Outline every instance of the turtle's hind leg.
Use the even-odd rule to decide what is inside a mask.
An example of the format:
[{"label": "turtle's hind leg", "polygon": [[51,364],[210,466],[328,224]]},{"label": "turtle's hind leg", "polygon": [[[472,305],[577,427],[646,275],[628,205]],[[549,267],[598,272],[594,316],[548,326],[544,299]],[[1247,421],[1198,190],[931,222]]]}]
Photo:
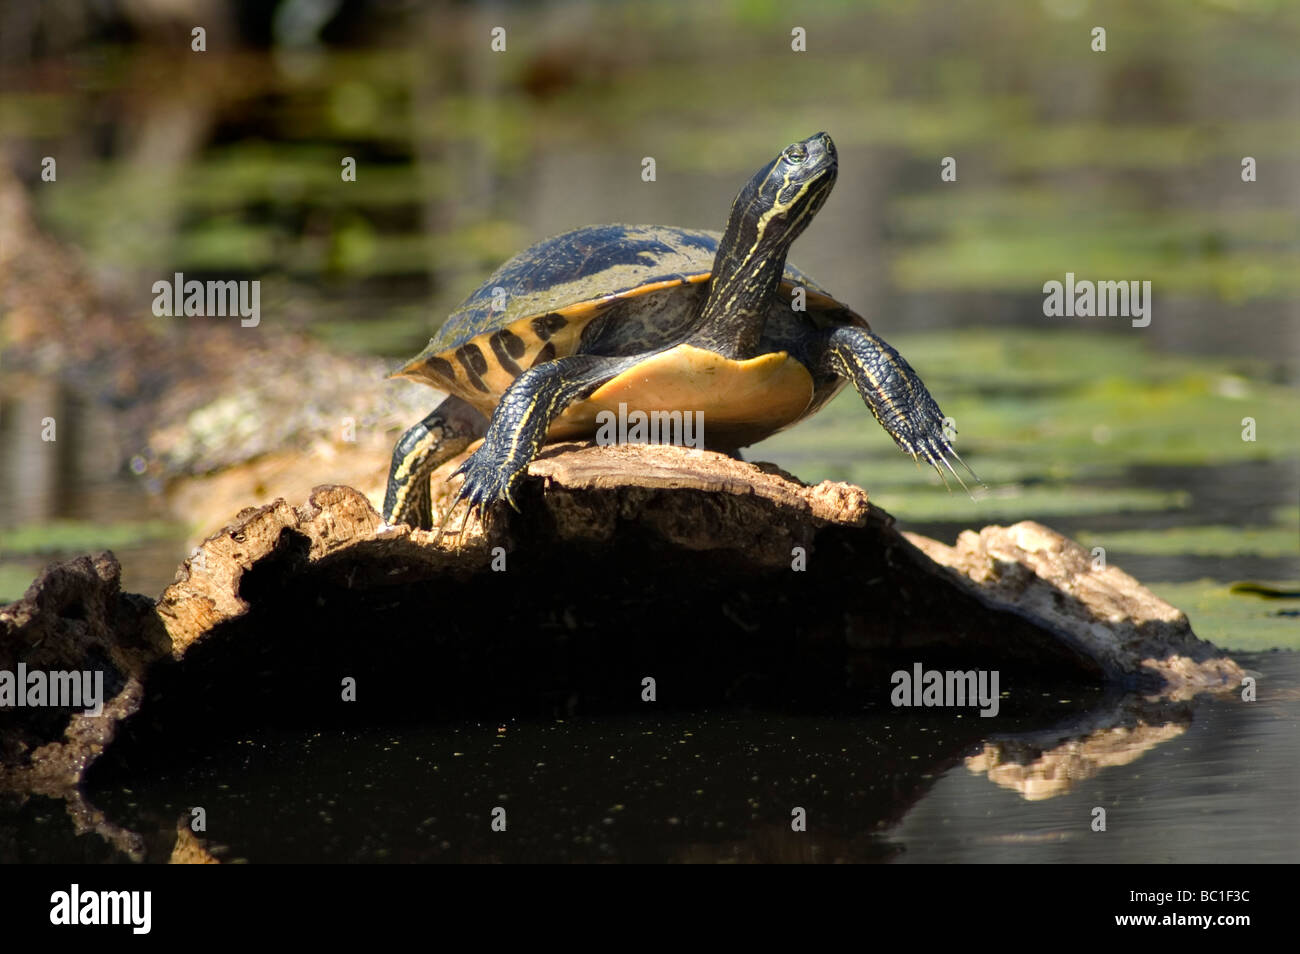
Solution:
[{"label": "turtle's hind leg", "polygon": [[866,329],[854,326],[841,326],[828,331],[820,342],[815,364],[820,372],[837,374],[850,380],[873,415],[901,449],[916,459],[925,459],[948,484],[942,468],[946,468],[964,489],[969,489],[951,464],[952,459],[958,461],[978,484],[979,478],[956,452],[944,432],[944,416],[923,382],[903,357],[882,339]]},{"label": "turtle's hind leg", "polygon": [[486,428],[486,418],[468,403],[454,396],[450,396],[422,421],[405,432],[394,449],[388,479],[383,512],[384,522],[390,525],[405,523],[420,529],[432,529],[432,498],[429,477],[436,468],[462,451],[483,434]]}]

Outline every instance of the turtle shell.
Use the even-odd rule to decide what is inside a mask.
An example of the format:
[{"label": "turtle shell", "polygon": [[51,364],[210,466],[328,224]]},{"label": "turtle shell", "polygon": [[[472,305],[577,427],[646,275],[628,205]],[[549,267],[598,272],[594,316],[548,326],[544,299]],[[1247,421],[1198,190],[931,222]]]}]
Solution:
[{"label": "turtle shell", "polygon": [[[453,312],[425,349],[395,373],[450,392],[489,412],[516,377],[531,366],[578,352],[611,355],[638,353],[670,344],[687,328],[706,295],[721,233],[655,226],[605,225],[572,230],[534,245],[501,266]],[[819,324],[851,323],[866,326],[866,322],[793,266],[786,265],[778,297],[780,311],[788,320],[794,316],[786,303],[795,284],[806,289],[806,318]]]}]

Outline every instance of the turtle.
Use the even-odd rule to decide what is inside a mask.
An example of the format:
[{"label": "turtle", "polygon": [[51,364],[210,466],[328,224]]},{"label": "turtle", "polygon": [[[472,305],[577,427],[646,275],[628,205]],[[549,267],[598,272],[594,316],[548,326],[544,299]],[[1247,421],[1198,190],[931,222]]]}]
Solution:
[{"label": "turtle", "polygon": [[382,516],[387,524],[432,529],[431,472],[482,439],[449,479],[463,478],[447,515],[462,501],[481,518],[502,500],[517,510],[514,493],[531,462],[547,441],[594,436],[602,411],[702,414],[705,447],[734,453],[817,412],[850,381],[877,420],[903,451],[962,482],[950,460],[962,462],[944,431],[944,415],[916,372],[862,317],[785,260],[789,249],[823,205],[836,181],[839,157],[830,135],[822,132],[786,147],[756,172],[734,198],[724,233],[661,226],[601,225],[572,230],[534,245],[501,266],[452,313],[424,350],[390,375],[426,383],[448,395],[428,416],[401,435],[392,455]]}]

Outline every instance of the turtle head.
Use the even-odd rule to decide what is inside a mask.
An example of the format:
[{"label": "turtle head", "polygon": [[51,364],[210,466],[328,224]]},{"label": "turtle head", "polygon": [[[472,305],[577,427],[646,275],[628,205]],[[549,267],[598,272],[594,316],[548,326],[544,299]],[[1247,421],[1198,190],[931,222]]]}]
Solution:
[{"label": "turtle head", "polygon": [[725,233],[717,249],[708,297],[702,312],[695,340],[724,354],[747,356],[753,352],[761,332],[763,318],[782,277],[789,248],[826,201],[837,176],[837,152],[829,135],[822,132],[789,146],[755,173],[734,199]]},{"label": "turtle head", "polygon": [[793,143],[757,172],[741,190],[734,201],[728,226],[728,236],[735,229],[738,238],[748,239],[755,251],[787,250],[823,205],[835,182],[837,174],[837,151],[828,133],[821,132],[802,141]]}]

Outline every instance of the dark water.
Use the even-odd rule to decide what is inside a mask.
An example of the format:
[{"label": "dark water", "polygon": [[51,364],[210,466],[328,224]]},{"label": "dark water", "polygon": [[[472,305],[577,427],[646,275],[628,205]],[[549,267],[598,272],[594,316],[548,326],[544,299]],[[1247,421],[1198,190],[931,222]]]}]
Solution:
[{"label": "dark water", "polygon": [[[719,710],[643,716],[448,724],[390,730],[259,733],[193,748],[182,731],[172,736],[177,768],[131,777],[129,767],[116,766],[111,784],[90,784],[89,800],[115,829],[140,835],[146,847],[136,860],[166,861],[179,823],[197,805],[206,811],[205,845],[222,861],[479,861],[1102,862],[1296,862],[1300,856],[1300,658],[1291,652],[1239,657],[1259,678],[1259,700],[1249,704],[1231,695],[1153,707],[1135,700],[1047,698],[1036,717],[994,718],[900,710],[831,718]],[[59,802],[37,797],[5,814],[7,861],[125,860],[94,833],[74,837]],[[1013,754],[990,776],[978,762],[991,744]],[[790,830],[796,807],[807,810],[807,832]],[[1090,828],[1097,807],[1106,811],[1106,832]],[[505,809],[506,831],[490,828],[496,808]]]}]

